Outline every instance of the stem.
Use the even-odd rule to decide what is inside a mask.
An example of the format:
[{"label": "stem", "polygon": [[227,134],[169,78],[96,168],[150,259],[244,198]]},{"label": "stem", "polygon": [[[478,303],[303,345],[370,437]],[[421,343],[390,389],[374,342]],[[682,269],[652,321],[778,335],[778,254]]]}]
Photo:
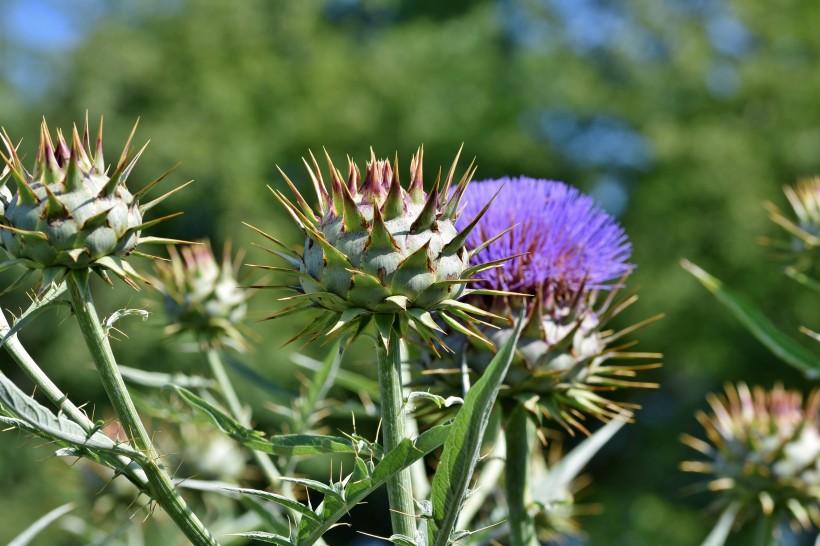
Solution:
[{"label": "stem", "polygon": [[[4,348],[37,387],[63,414],[80,426],[88,433],[94,430],[95,424],[88,418],[86,414],[75,405],[43,371],[14,334],[5,341]],[[147,488],[146,478],[132,460],[126,457],[101,452],[98,456],[114,469],[122,473],[135,485],[143,491]],[[11,331],[11,327],[4,315],[0,311],[0,338],[5,337]]]},{"label": "stem", "polygon": [[[405,408],[402,387],[402,377],[399,333],[392,328],[387,349],[378,341],[379,379],[380,388],[384,454],[394,450],[406,436],[405,427]],[[415,539],[416,534],[415,511],[412,486],[411,469],[403,470],[388,480],[387,485],[393,532]]]},{"label": "stem", "polygon": [[508,522],[510,533],[510,546],[537,546],[535,527],[534,522],[527,510],[527,502],[529,495],[528,475],[530,450],[530,424],[526,409],[520,404],[516,404],[509,417],[505,428],[506,450],[505,486],[509,515]]},{"label": "stem", "polygon": [[150,461],[143,468],[147,476],[151,489],[151,497],[163,508],[192,543],[197,546],[218,546],[218,543],[190,509],[164,470],[158,465],[159,456],[148,434],[141,421],[120,373],[107,337],[99,320],[88,285],[88,271],[69,273],[67,280],[74,312],[86,343],[91,353],[103,385],[121,424],[136,448],[144,452]]},{"label": "stem", "polygon": [[[250,427],[250,422],[248,417],[243,410],[242,405],[230,380],[218,351],[210,346],[207,351],[207,356],[212,372],[218,383],[225,400],[232,415],[236,419],[244,426]],[[278,483],[281,474],[267,454],[255,450],[251,450],[253,455],[260,467],[263,473],[270,484]]]}]

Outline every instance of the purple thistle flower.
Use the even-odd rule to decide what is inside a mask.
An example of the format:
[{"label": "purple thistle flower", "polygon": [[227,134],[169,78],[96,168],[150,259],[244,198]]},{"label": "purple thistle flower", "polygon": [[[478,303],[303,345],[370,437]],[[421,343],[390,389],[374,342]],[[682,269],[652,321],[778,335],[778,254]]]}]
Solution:
[{"label": "purple thistle flower", "polygon": [[543,288],[545,295],[565,291],[574,292],[583,287],[587,289],[608,289],[613,287],[608,283],[630,273],[634,266],[626,262],[631,255],[631,246],[623,229],[614,218],[597,206],[592,198],[565,183],[524,177],[506,178],[472,183],[464,194],[464,209],[456,225],[459,230],[501,189],[492,205],[467,240],[467,248],[475,248],[514,225],[514,229],[473,256],[475,263],[495,261],[519,254],[523,255],[507,261],[501,267],[489,270],[480,275],[492,288],[534,294]]}]

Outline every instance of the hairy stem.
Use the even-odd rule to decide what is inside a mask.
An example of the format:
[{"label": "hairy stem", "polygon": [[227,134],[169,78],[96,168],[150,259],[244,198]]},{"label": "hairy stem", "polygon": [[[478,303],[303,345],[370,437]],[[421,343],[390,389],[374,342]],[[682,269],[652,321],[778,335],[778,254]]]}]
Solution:
[{"label": "hairy stem", "polygon": [[526,409],[520,404],[516,404],[507,421],[505,430],[506,448],[505,486],[509,514],[508,521],[510,532],[510,546],[537,546],[534,522],[527,510],[527,503],[529,496],[529,486],[528,481],[530,449],[530,424]]},{"label": "hairy stem", "polygon": [[215,546],[219,544],[187,505],[167,474],[158,464],[159,456],[147,432],[142,423],[120,373],[106,334],[99,320],[88,285],[88,271],[71,273],[67,278],[72,305],[85,341],[92,355],[97,370],[109,399],[113,406],[120,422],[134,446],[147,456],[148,462],[142,466],[149,481],[151,497],[163,508],[192,543],[197,546]]},{"label": "hairy stem", "polygon": [[[219,353],[216,349],[209,347],[207,351],[207,358],[213,374],[216,379],[229,410],[233,417],[243,425],[249,427],[251,422],[243,410],[242,405],[231,382]],[[274,464],[270,457],[265,453],[253,450],[253,455],[259,465],[269,484],[279,483],[281,474]]]},{"label": "hairy stem", "polygon": [[[393,328],[390,335],[387,349],[377,341],[379,366],[378,373],[381,399],[382,431],[384,452],[389,453],[406,437],[405,422],[406,417],[402,385],[402,377],[399,333]],[[415,512],[411,472],[409,468],[403,470],[388,480],[387,485],[392,525],[394,534],[400,534],[414,539],[416,534]]]}]

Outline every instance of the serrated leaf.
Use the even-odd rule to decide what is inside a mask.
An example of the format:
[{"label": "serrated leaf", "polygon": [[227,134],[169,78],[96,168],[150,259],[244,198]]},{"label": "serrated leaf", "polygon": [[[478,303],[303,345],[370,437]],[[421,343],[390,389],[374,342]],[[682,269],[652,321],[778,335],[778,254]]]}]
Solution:
[{"label": "serrated leaf", "polygon": [[802,371],[808,377],[814,379],[820,378],[820,356],[807,349],[798,342],[778,329],[765,315],[741,296],[724,286],[722,282],[691,262],[684,260],[680,263],[685,269],[699,280],[744,326],[751,333],[778,358]]},{"label": "serrated leaf", "polygon": [[523,313],[518,319],[512,334],[493,359],[483,375],[468,392],[463,405],[454,419],[451,432],[446,440],[438,468],[433,478],[431,496],[433,507],[433,513],[428,525],[428,543],[437,546],[447,546],[451,541],[451,537],[475,467],[479,457],[481,445],[490,415],[498,393],[511,362],[521,330],[525,321]]}]

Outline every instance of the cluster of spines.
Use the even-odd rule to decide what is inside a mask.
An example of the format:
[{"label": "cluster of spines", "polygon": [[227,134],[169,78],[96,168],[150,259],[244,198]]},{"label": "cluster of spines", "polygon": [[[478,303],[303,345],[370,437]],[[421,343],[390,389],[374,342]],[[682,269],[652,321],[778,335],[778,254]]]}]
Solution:
[{"label": "cluster of spines", "polygon": [[[406,191],[400,184],[397,156],[392,169],[388,161],[377,161],[372,151],[363,182],[357,165],[348,157],[348,175],[346,181],[325,150],[330,177],[330,194],[312,151],[309,162],[303,158],[319,203],[318,216],[284,172],[279,170],[295,197],[296,205],[279,190],[269,189],[311,240],[321,246],[328,266],[348,270],[352,289],[367,290],[383,303],[375,311],[346,305],[343,298],[326,290],[306,272],[301,256],[273,237],[254,227],[250,227],[278,246],[281,250],[268,250],[290,264],[290,268],[254,265],[265,269],[297,274],[303,283],[314,287],[316,291],[306,291],[299,285],[277,286],[295,291],[298,295],[282,298],[282,301],[297,301],[267,318],[272,319],[311,308],[322,307],[335,312],[329,316],[319,316],[289,341],[305,337],[311,341],[323,336],[330,338],[352,330],[354,338],[361,334],[374,316],[381,341],[386,345],[391,327],[405,331],[410,324],[435,352],[437,345],[447,350],[438,335],[445,332],[431,316],[431,309],[450,326],[470,336],[489,343],[478,330],[465,326],[479,321],[474,315],[498,318],[490,313],[469,304],[451,299],[436,302],[434,298],[425,299],[425,293],[433,295],[452,285],[472,283],[474,274],[499,265],[507,259],[466,267],[459,279],[443,280],[434,283],[413,301],[405,295],[391,293],[378,277],[357,269],[351,260],[328,241],[321,232],[322,223],[340,217],[345,232],[370,231],[364,248],[396,249],[398,245],[384,223],[401,216],[410,204],[423,207],[409,229],[411,234],[435,229],[439,220],[455,220],[459,213],[459,202],[476,169],[473,162],[454,187],[455,171],[461,151],[456,155],[442,186],[440,169],[430,193],[423,190],[423,147],[411,159],[411,183]],[[390,289],[401,289],[402,271],[424,267],[430,272],[429,241],[401,262],[394,273]],[[469,251],[464,248],[467,237],[492,203],[488,202],[472,221],[441,249],[442,256],[464,251],[470,258],[482,249]],[[465,289],[464,294],[505,296],[517,294],[485,289]],[[368,222],[356,201],[356,197],[373,205],[373,220]],[[507,231],[485,243],[490,244]]]},{"label": "cluster of spines", "polygon": [[[813,389],[803,405],[803,398],[800,392],[787,390],[779,383],[770,392],[758,387],[750,388],[743,382],[736,385],[725,384],[725,396],[710,394],[707,398],[712,414],[699,411],[696,415],[706,434],[708,442],[689,435],[680,437],[683,443],[715,461],[687,461],[681,464],[681,470],[713,475],[714,479],[698,487],[717,492],[726,491],[731,494],[718,500],[718,505],[737,498],[758,503],[763,515],[772,516],[776,509],[786,509],[803,529],[820,526],[820,506],[816,501],[807,503],[795,497],[789,497],[789,491],[796,491],[795,484],[809,489],[809,495],[816,495],[816,485],[801,483],[801,477],[783,479],[780,492],[765,488],[779,478],[775,475],[777,462],[788,456],[784,448],[787,443],[800,441],[798,436],[808,427],[813,427],[816,435],[820,426],[820,389]],[[727,472],[729,464],[734,464],[734,473]],[[811,464],[817,466],[817,456]],[[740,517],[748,517],[750,513],[746,512]],[[804,445],[803,450],[812,448]]]},{"label": "cluster of spines", "polygon": [[[85,177],[92,174],[108,178],[96,197],[100,199],[113,195],[120,185],[125,186],[126,181],[150,141],[134,153],[131,146],[140,120],[135,123],[111,175],[107,175],[103,152],[103,122],[101,118],[93,152],[87,112],[81,137],[77,127],[73,124],[70,145],[64,136],[62,130],[58,129],[56,145],[52,138],[46,120],[41,121],[40,140],[33,174],[29,173],[5,129],[0,130],[0,138],[7,152],[0,151],[5,166],[0,182],[4,184],[7,176],[11,175],[16,183],[18,204],[37,206],[41,202],[32,185],[39,183],[47,196],[42,216],[47,221],[71,217],[71,213],[57,195],[81,190]],[[145,281],[128,263],[116,256],[106,256],[97,260],[96,264],[112,271],[134,288],[138,288],[131,278]],[[57,267],[44,270],[39,282],[42,291],[53,281],[58,281],[65,272],[64,268]],[[138,207],[140,214],[144,214],[174,193],[187,186],[189,181]],[[138,202],[145,194],[177,168],[176,165],[132,195],[134,204]],[[179,212],[167,216],[151,220],[129,228],[123,238],[183,213]],[[47,235],[40,231],[23,230],[9,225],[7,220],[3,219],[0,228],[47,241]],[[90,229],[104,222],[110,209],[105,209],[86,220],[77,230]],[[184,242],[160,237],[139,237],[139,243],[170,244]],[[9,291],[21,285],[32,271],[28,271],[3,292]],[[76,248],[66,253],[76,262],[86,249]],[[27,260],[13,259],[0,265],[1,270]],[[103,270],[94,269],[110,285],[110,280]]]}]

